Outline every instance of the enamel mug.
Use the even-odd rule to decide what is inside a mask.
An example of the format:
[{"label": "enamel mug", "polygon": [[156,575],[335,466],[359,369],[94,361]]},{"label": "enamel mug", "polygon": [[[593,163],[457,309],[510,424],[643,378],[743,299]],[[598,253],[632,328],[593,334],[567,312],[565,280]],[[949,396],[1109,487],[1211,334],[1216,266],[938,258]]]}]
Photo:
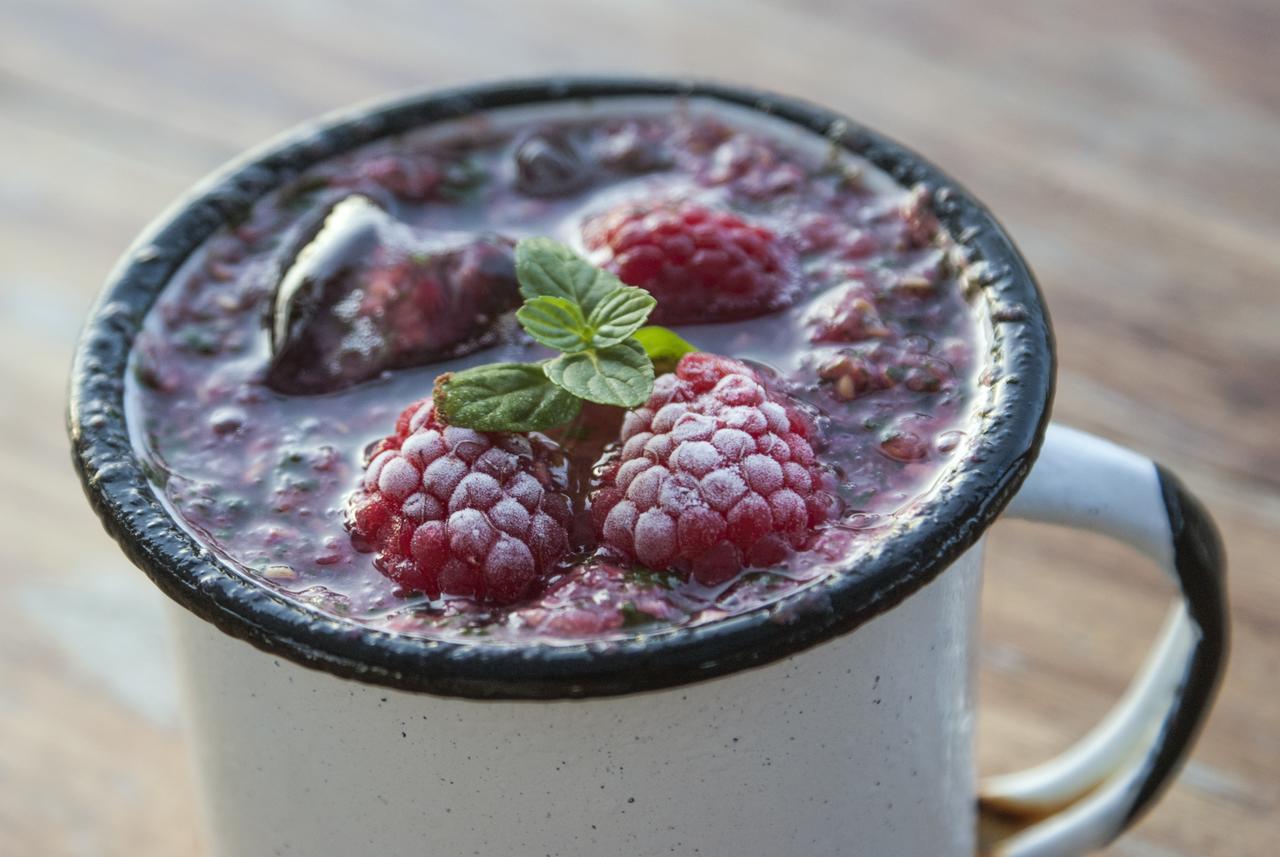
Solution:
[{"label": "enamel mug", "polygon": [[[688,855],[707,857],[1066,857],[1088,853],[1114,839],[1159,797],[1190,748],[1212,701],[1225,659],[1227,635],[1221,543],[1210,519],[1174,476],[1140,455],[1048,421],[1054,366],[1051,327],[1032,273],[1002,228],[970,194],[917,155],[846,118],[796,100],[718,85],[658,80],[548,79],[418,95],[340,115],[289,134],[213,176],[145,232],[111,276],[82,338],[74,369],[69,417],[74,459],[92,505],[128,556],[171,598],[190,730],[213,857],[336,857]],[[148,308],[180,263],[233,213],[319,160],[389,134],[501,108],[628,98],[700,99],[745,107],[823,136],[871,161],[903,184],[927,183],[938,217],[975,260],[976,306],[990,331],[992,384],[970,457],[843,573],[768,606],[704,625],[586,644],[470,645],[400,636],[327,618],[251,583],[221,564],[173,520],[151,490],[131,445],[122,403],[129,349]],[[1002,514],[1103,533],[1140,550],[1172,575],[1181,593],[1143,669],[1114,710],[1075,747],[1022,773],[981,780],[972,765],[973,688],[984,535]]]}]

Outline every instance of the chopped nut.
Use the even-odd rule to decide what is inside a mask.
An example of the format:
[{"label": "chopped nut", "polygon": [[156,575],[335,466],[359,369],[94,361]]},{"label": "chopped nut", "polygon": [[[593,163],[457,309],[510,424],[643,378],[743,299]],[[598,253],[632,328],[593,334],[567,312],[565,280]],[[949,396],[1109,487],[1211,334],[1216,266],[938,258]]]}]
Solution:
[{"label": "chopped nut", "polygon": [[854,369],[853,363],[849,355],[842,353],[829,362],[818,368],[818,376],[824,380],[833,380],[853,374]]},{"label": "chopped nut", "polygon": [[895,289],[901,291],[911,293],[920,296],[926,296],[933,293],[934,285],[930,280],[923,276],[917,275],[905,275],[900,278],[896,284]]},{"label": "chopped nut", "polygon": [[840,376],[836,383],[836,393],[839,398],[845,401],[850,401],[854,399],[856,395],[856,389],[852,376],[847,374]]},{"label": "chopped nut", "polygon": [[263,576],[269,579],[278,580],[296,580],[299,576],[297,572],[290,566],[281,564],[267,566],[262,572]]}]

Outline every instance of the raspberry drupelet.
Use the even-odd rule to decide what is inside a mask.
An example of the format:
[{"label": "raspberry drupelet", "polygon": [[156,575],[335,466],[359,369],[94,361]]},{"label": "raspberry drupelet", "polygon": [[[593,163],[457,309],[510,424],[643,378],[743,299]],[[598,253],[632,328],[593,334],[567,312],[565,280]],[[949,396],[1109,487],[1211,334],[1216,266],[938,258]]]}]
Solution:
[{"label": "raspberry drupelet", "polygon": [[348,525],[360,545],[376,552],[375,562],[380,571],[404,587],[429,593],[468,596],[488,603],[507,604],[530,594],[568,552],[572,505],[552,466],[559,447],[539,434],[486,433],[441,424],[430,398],[406,408],[397,422],[395,434],[378,442],[371,450],[362,485],[349,500]]},{"label": "raspberry drupelet", "polygon": [[583,242],[592,255],[592,261],[613,271],[625,283],[648,290],[659,302],[651,317],[655,324],[675,324],[726,321],[760,316],[789,306],[797,296],[793,252],[768,229],[749,223],[736,214],[686,201],[643,206],[624,205],[588,219],[583,228]]},{"label": "raspberry drupelet", "polygon": [[660,377],[648,402],[627,415],[621,433],[622,448],[606,466],[592,500],[592,517],[604,551],[655,569],[676,569],[710,586],[725,581],[744,568],[773,566],[809,544],[815,527],[834,516],[836,504],[828,475],[817,462],[814,451],[815,428],[805,415],[783,397],[767,389],[758,374],[743,362],[704,353],[683,356],[674,373]]}]

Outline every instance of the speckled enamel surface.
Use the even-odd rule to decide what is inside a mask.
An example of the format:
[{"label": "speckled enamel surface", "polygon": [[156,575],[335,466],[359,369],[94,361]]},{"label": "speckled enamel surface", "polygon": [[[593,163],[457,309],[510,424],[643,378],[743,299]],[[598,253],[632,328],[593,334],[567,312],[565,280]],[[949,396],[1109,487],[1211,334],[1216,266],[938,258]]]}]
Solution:
[{"label": "speckled enamel surface", "polygon": [[971,677],[981,554],[979,546],[910,599],[854,632],[767,666],[688,686],[607,699],[544,702],[474,701],[389,690],[312,671],[234,640],[183,611],[175,610],[180,654],[187,664],[187,701],[217,857],[341,854],[412,855],[555,855],[559,857],[694,855],[713,857],[912,855],[970,857],[974,850]]}]

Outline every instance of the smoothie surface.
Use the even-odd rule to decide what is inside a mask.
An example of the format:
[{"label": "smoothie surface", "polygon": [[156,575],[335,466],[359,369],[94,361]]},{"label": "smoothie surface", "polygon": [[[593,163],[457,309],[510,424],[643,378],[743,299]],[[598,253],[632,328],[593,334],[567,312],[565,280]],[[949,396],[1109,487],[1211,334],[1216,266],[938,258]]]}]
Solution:
[{"label": "smoothie surface", "polygon": [[[987,338],[965,290],[963,249],[940,229],[929,208],[929,188],[900,186],[867,163],[817,137],[742,111],[695,100],[500,112],[385,139],[320,164],[258,201],[243,219],[219,230],[161,293],[135,343],[126,395],[128,423],[152,484],[178,520],[224,564],[252,581],[325,614],[397,633],[486,644],[606,640],[703,623],[764,606],[835,574],[858,574],[858,558],[919,507],[949,470],[963,467],[986,396]],[[590,506],[604,465],[621,447],[624,411],[590,404],[574,422],[545,432],[570,503],[570,549],[537,586],[509,605],[404,587],[378,566],[372,546],[351,534],[350,508],[372,452],[408,406],[429,396],[439,374],[485,363],[537,360],[551,353],[521,331],[501,290],[510,282],[508,249],[522,238],[548,235],[592,259],[601,259],[602,220],[619,211],[718,212],[768,237],[771,270],[785,279],[766,306],[752,310],[750,285],[739,288],[740,301],[706,301],[709,323],[698,316],[700,295],[656,294],[667,324],[701,351],[742,360],[815,426],[814,451],[837,504],[804,545],[768,567],[751,567],[713,584],[680,568],[651,568],[601,549]],[[361,272],[360,300],[332,315],[348,326],[296,336],[290,289],[347,267]],[[404,303],[405,271],[461,278],[477,285],[449,311]],[[383,312],[377,337],[358,335],[373,312]]]}]

